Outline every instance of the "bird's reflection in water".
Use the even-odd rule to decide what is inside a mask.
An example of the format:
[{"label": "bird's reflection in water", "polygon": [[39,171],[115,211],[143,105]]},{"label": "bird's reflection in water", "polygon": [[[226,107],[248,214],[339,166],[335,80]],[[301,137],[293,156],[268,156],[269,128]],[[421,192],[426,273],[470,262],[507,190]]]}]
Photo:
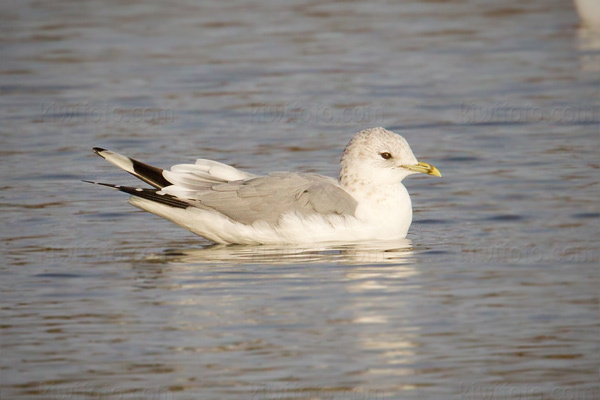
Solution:
[{"label": "bird's reflection in water", "polygon": [[256,246],[242,245],[212,245],[201,248],[169,249],[159,253],[150,254],[147,260],[160,261],[178,264],[204,264],[208,263],[247,264],[267,264],[265,265],[330,263],[355,265],[360,264],[405,264],[411,262],[413,247],[411,240],[407,239],[402,240],[344,244],[297,245],[260,245]]},{"label": "bird's reflection in water", "polygon": [[[249,337],[261,343],[261,350],[279,365],[288,361],[274,344],[285,338],[294,338],[292,342],[283,345],[285,350],[301,346],[306,350],[298,355],[300,364],[316,357],[324,357],[337,365],[343,365],[348,376],[369,376],[375,380],[387,375],[404,376],[391,389],[412,389],[411,366],[420,358],[419,328],[405,321],[413,321],[421,303],[419,271],[416,267],[413,243],[407,239],[399,241],[340,244],[273,246],[234,246],[214,245],[201,248],[179,248],[151,254],[136,268],[140,276],[137,287],[159,291],[160,298],[152,294],[153,305],[161,302],[178,311],[169,313],[161,323],[169,326],[172,331],[205,332],[187,337],[188,347],[176,347],[184,352],[189,348],[201,348],[212,357],[212,362],[218,365],[223,350],[233,341],[255,347],[257,342],[248,342]],[[240,360],[252,353],[236,347],[232,350]],[[361,360],[360,365],[355,367],[357,358]]]}]

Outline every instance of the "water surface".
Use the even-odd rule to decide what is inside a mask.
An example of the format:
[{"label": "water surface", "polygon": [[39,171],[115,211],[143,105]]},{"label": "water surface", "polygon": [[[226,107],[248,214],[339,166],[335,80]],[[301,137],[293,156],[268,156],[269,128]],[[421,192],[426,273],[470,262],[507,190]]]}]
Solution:
[{"label": "water surface", "polygon": [[[300,399],[598,399],[599,131],[600,37],[581,26],[569,1],[440,1],[307,3],[303,2],[105,2],[91,1],[11,1],[3,3],[0,72],[2,192],[1,340],[0,391],[5,399]],[[381,125],[405,135],[418,158],[438,166],[445,178],[411,177],[406,182],[414,204],[414,222],[407,241],[331,247],[215,246],[161,219],[130,207],[121,194],[81,183],[81,178],[128,184],[136,181],[92,154],[91,146],[103,146],[162,167],[203,157],[226,162],[258,174],[281,169],[336,175],[341,150],[357,130]]]}]

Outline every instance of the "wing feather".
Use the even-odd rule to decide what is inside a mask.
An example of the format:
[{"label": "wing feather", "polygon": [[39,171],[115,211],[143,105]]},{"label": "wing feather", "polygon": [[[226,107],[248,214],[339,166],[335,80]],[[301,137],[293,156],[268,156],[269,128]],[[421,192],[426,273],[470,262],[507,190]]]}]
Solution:
[{"label": "wing feather", "polygon": [[196,164],[180,164],[172,166],[169,171],[165,170],[163,174],[167,180],[180,189],[190,191],[201,190],[216,184],[225,183],[232,181],[243,180],[255,177],[255,175],[241,171],[231,166],[210,160],[197,159]]},{"label": "wing feather", "polygon": [[318,214],[324,216],[332,214],[353,216],[356,208],[356,200],[336,183],[333,179],[313,174],[280,173],[266,176],[214,185],[209,189],[196,192],[193,197],[199,207],[214,210],[236,221],[246,224],[251,224],[257,221],[264,221],[275,225],[283,214],[293,212],[306,216]]}]

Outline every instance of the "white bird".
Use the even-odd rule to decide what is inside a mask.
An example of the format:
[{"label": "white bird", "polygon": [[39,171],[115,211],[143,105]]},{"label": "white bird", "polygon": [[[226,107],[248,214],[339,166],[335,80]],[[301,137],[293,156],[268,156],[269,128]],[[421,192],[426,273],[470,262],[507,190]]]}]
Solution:
[{"label": "white bird", "polygon": [[593,30],[600,30],[600,0],[574,0],[575,7],[579,15],[585,26]]},{"label": "white bird", "polygon": [[417,161],[404,137],[382,128],[372,128],[357,133],[346,147],[342,156],[339,180],[317,174],[307,173],[277,172],[264,176],[254,175],[212,160],[198,159],[195,164],[182,164],[163,170],[102,148],[94,148],[94,152],[113,164],[152,185],[154,189],[129,187],[86,181],[114,188],[131,195],[130,204],[164,218],[214,242],[229,244],[275,244],[337,242],[356,242],[370,240],[396,240],[405,238],[412,220],[412,208],[410,196],[401,182],[409,174],[424,173],[441,177],[440,171],[432,165]]}]

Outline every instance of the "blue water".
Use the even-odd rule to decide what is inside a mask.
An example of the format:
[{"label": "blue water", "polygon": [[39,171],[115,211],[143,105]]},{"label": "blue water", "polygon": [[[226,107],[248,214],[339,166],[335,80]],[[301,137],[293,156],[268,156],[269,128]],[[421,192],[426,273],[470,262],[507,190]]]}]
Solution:
[{"label": "blue water", "polygon": [[[580,25],[572,4],[564,0],[509,1],[303,2],[140,2],[92,1],[9,1],[2,4],[0,59],[2,221],[0,398],[15,399],[598,399],[599,260],[600,35]],[[334,247],[216,246],[168,222],[129,206],[123,194],[81,183],[82,178],[133,185],[137,181],[91,153],[91,146],[106,147],[161,167],[202,158],[215,159],[258,174],[283,169],[336,176],[341,150],[356,131],[379,125],[405,135],[417,157],[438,167],[444,178],[410,177],[406,181],[416,211],[408,240],[385,246],[375,243]]]}]

